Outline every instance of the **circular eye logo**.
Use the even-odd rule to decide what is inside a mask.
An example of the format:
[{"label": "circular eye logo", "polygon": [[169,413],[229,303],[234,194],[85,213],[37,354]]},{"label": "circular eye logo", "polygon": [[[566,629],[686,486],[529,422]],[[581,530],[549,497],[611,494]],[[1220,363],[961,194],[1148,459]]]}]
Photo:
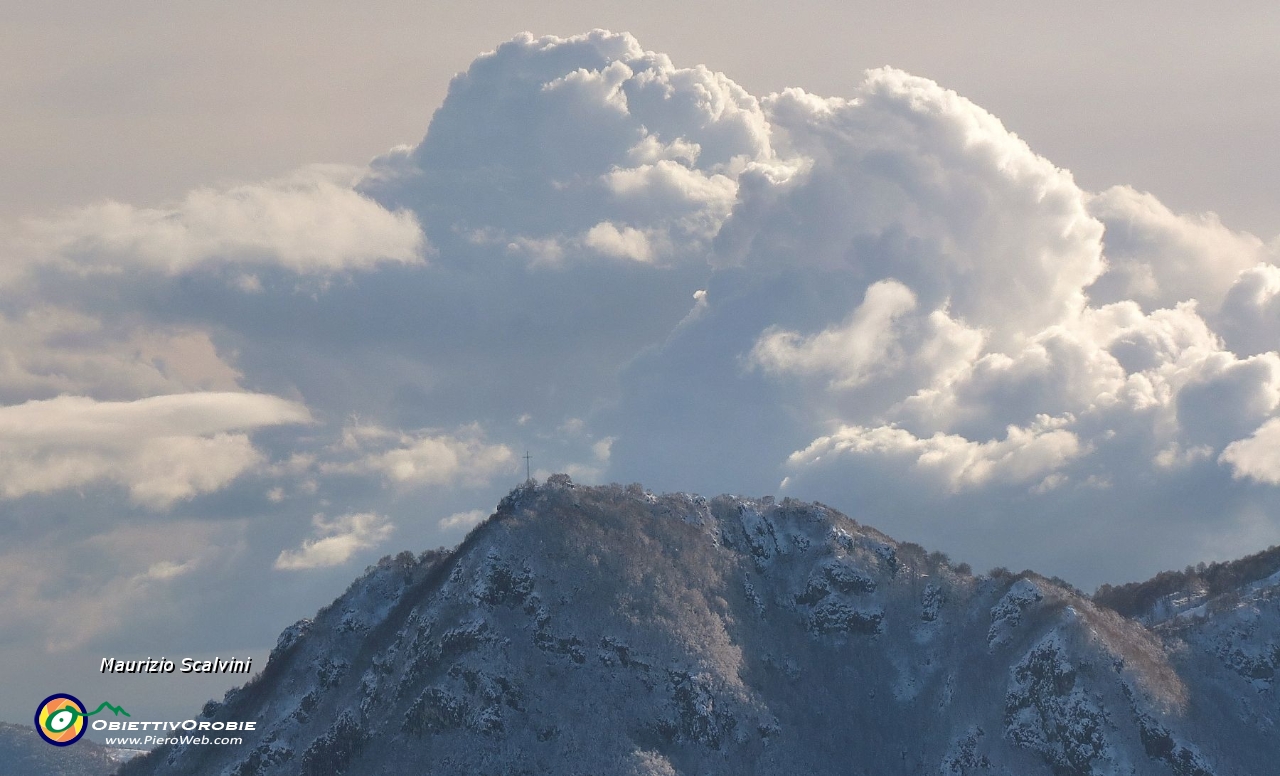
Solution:
[{"label": "circular eye logo", "polygon": [[59,693],[50,696],[40,703],[35,714],[35,724],[37,731],[47,743],[57,746],[67,746],[76,742],[84,735],[86,727],[86,708],[79,699],[69,694]]}]

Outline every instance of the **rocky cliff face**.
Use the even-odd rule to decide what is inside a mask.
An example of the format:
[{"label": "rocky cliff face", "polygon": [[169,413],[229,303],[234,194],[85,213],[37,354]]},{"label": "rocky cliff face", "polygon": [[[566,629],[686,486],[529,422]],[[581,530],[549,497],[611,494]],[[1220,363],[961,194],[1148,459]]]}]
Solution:
[{"label": "rocky cliff face", "polygon": [[229,776],[434,773],[499,774],[1160,774],[1259,774],[1273,772],[1280,748],[1274,737],[1277,610],[1271,583],[1261,583],[1232,605],[1149,626],[1095,604],[1077,592],[1031,573],[974,576],[815,503],[647,494],[640,487],[576,487],[562,476],[518,489],[454,551],[384,559],[317,616],[286,629],[261,676],[202,711],[206,718],[259,721],[243,746],[166,748],[127,764],[121,774],[225,774]]}]

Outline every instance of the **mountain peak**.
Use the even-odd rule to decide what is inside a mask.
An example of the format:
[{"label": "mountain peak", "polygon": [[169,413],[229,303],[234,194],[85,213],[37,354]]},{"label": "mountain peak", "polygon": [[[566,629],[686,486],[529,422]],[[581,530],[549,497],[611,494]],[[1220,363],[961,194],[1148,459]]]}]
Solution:
[{"label": "mountain peak", "polygon": [[[203,711],[211,719],[258,720],[258,732],[241,747],[164,748],[126,767],[121,774],[224,773],[240,776],[397,772],[428,761],[450,773],[879,773],[1018,774],[1215,773],[1213,762],[1262,763],[1267,746],[1263,727],[1229,741],[1207,733],[1202,681],[1192,682],[1161,635],[1035,573],[975,576],[914,544],[900,543],[823,505],[796,501],[649,493],[639,486],[582,487],[561,475],[519,486],[454,550],[384,558],[313,619],[286,628],[262,675]],[[1237,675],[1220,670],[1214,692],[1227,692]]]}]

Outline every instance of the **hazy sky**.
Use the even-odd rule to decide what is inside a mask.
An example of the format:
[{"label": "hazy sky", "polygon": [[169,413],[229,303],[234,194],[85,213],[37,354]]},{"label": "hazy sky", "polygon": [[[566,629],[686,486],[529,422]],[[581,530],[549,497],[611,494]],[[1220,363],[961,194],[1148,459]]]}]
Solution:
[{"label": "hazy sky", "polygon": [[526,448],[538,477],[565,470],[582,482],[639,481],[652,488],[817,498],[885,531],[975,564],[1035,568],[1089,588],[1203,560],[1232,558],[1280,542],[1280,265],[1278,11],[1270,6],[1201,9],[1157,3],[1049,11],[1011,2],[947,12],[928,7],[773,4],[381,4],[377,10],[320,3],[52,4],[7,4],[0,28],[0,251],[0,718],[25,723],[35,702],[56,690],[142,709],[149,719],[180,718],[230,683],[178,677],[99,677],[101,658],[255,655],[260,664],[282,628],[326,603],[381,554],[455,544],[522,476]]},{"label": "hazy sky", "polygon": [[510,2],[487,4],[455,2],[117,2],[3,2],[0,90],[7,118],[0,126],[1,207],[10,213],[79,204],[102,196],[153,204],[216,181],[262,178],[318,161],[361,164],[392,145],[419,139],[454,73],[465,69],[474,56],[521,31],[565,34],[597,27],[626,30],[681,63],[702,63],[729,75],[755,95],[796,85],[823,96],[849,94],[867,68],[889,65],[936,80],[992,111],[1039,152],[1071,170],[1090,191],[1123,182],[1154,193],[1178,210],[1215,210],[1233,227],[1272,235],[1280,208],[1280,156],[1273,139],[1280,134],[1280,47],[1280,10],[1274,3],[973,3],[945,11],[936,3],[731,2]]}]

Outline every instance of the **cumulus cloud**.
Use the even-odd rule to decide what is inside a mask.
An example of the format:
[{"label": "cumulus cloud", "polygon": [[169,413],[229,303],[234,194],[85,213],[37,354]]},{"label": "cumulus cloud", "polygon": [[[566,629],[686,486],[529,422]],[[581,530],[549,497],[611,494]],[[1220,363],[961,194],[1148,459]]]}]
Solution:
[{"label": "cumulus cloud", "polygon": [[1043,479],[1083,452],[1075,434],[1062,428],[1071,420],[1042,417],[1030,428],[1008,427],[1005,438],[978,443],[956,435],[936,434],[923,440],[902,429],[890,427],[867,428],[856,426],[844,426],[831,435],[820,437],[808,447],[791,455],[788,463],[801,467],[844,456],[879,455],[903,459],[919,469],[937,477],[952,491],[974,488],[990,483],[1018,484]]},{"label": "cumulus cloud", "polygon": [[628,259],[646,262],[690,259],[714,236],[734,205],[738,175],[754,166],[775,164],[767,123],[758,100],[723,75],[702,67],[678,68],[664,55],[643,50],[633,36],[599,31],[568,38],[521,36],[480,57],[454,81],[424,140],[414,148],[398,148],[375,161],[363,188],[381,201],[414,207],[433,241],[445,247],[459,234],[509,245],[538,264],[570,255]]},{"label": "cumulus cloud", "polygon": [[[143,208],[111,201],[26,223],[25,250],[36,252],[42,262],[54,262],[83,273],[105,274],[144,270],[176,275],[206,264],[249,264],[276,265],[299,274],[326,274],[349,269],[368,269],[382,262],[417,263],[423,261],[424,239],[415,217],[405,210],[391,211],[360,194],[341,180],[351,172],[315,167],[286,178],[224,189],[199,189],[189,192],[181,202],[163,208]],[[254,291],[254,278],[241,275],[239,286]]]},{"label": "cumulus cloud", "polygon": [[315,515],[312,520],[313,536],[305,540],[299,549],[282,551],[275,561],[274,568],[282,570],[301,570],[342,565],[358,551],[376,546],[390,536],[395,527],[383,516],[372,513],[359,513],[340,516],[331,520],[326,520],[323,515]]},{"label": "cumulus cloud", "polygon": [[[1006,526],[1069,503],[1090,514],[1111,514],[1133,539],[1151,533],[1158,519],[1131,506],[1164,499],[1173,478],[1203,483],[1225,505],[1222,525],[1244,508],[1226,475],[1253,433],[1278,414],[1280,297],[1274,245],[1230,228],[1212,214],[1182,214],[1127,186],[1091,194],[979,106],[941,85],[889,68],[873,70],[849,96],[828,98],[793,89],[757,98],[706,68],[681,68],[627,36],[598,32],[571,38],[518,37],[476,60],[452,85],[424,140],[376,160],[361,189],[389,208],[411,207],[441,251],[439,265],[507,290],[502,313],[517,321],[573,319],[590,322],[519,339],[556,368],[520,367],[517,385],[548,403],[523,407],[523,394],[506,394],[503,416],[576,417],[611,440],[606,459],[584,450],[551,456],[586,478],[622,471],[655,487],[755,491],[762,480],[787,477],[789,493],[822,497],[894,530],[894,502],[926,504],[942,527],[955,503],[992,526]],[[1194,549],[1213,525],[1200,506],[1181,505],[1173,520],[1202,525],[1150,551],[1146,571]],[[968,538],[955,551],[985,552],[1000,529],[985,539]],[[555,436],[548,419],[517,431]],[[1061,564],[1091,565],[1082,553]]]},{"label": "cumulus cloud", "polygon": [[643,232],[632,227],[624,227],[620,229],[612,223],[605,221],[588,230],[583,240],[586,245],[607,256],[629,259],[642,262],[653,261],[654,251],[647,235]]},{"label": "cumulus cloud", "polygon": [[1243,355],[1251,355],[1276,350],[1276,333],[1280,331],[1280,266],[1263,262],[1241,272],[1229,290],[1218,316],[1221,333],[1231,349]]},{"label": "cumulus cloud", "polygon": [[246,432],[270,426],[310,422],[306,407],[274,396],[244,393],[209,392],[167,395],[124,402],[97,401],[86,397],[65,396],[0,407],[0,495],[12,498],[107,482],[126,488],[133,502],[157,509],[221,488],[264,459]]},{"label": "cumulus cloud", "polygon": [[[611,464],[697,488],[696,470],[720,478],[715,488],[742,489],[770,471],[786,475],[788,493],[821,496],[852,509],[918,497],[921,478],[940,484],[931,498],[941,521],[954,498],[995,526],[1068,502],[1127,521],[1135,538],[1151,531],[1157,516],[1115,512],[1121,502],[1159,501],[1170,476],[1213,479],[1218,456],[1245,475],[1249,435],[1276,415],[1280,284],[1272,245],[1223,225],[1213,214],[1175,214],[1151,195],[1123,186],[1093,195],[976,105],[931,81],[881,68],[847,98],[824,98],[793,89],[759,99],[769,150],[724,174],[735,186],[735,201],[709,244],[710,281],[701,281],[698,312],[677,324],[663,343],[630,363],[609,433],[618,435]],[[663,154],[669,165],[702,158],[695,140],[674,148],[657,142],[634,148],[618,168]],[[745,476],[735,477],[715,462],[726,447]],[[1175,542],[1190,553],[1213,522]],[[807,439],[780,453],[774,445],[807,434]],[[893,528],[894,514],[862,515]],[[1213,482],[1224,503],[1234,498]],[[1188,511],[1176,520],[1205,519]]]},{"label": "cumulus cloud", "polygon": [[1235,441],[1228,445],[1220,456],[1220,460],[1232,468],[1233,476],[1239,479],[1247,478],[1271,485],[1280,485],[1280,419],[1272,419],[1261,426],[1247,438]]},{"label": "cumulus cloud", "polygon": [[1212,213],[1180,215],[1173,212],[1153,195],[1125,186],[1117,186],[1088,199],[1089,212],[1104,224],[1107,270],[1088,290],[1096,304],[1132,298],[1148,309],[1174,306],[1180,302],[1194,299],[1206,310],[1216,310],[1242,271],[1254,267],[1264,258],[1264,244],[1256,235],[1231,231]]},{"label": "cumulus cloud", "polygon": [[777,181],[758,174],[740,190],[740,201],[716,240],[719,262],[775,268],[780,260],[816,271],[838,271],[855,284],[892,277],[913,290],[925,312],[949,304],[952,315],[988,332],[998,346],[1067,318],[1084,304],[1083,288],[1102,272],[1102,225],[1087,212],[1084,198],[1069,174],[1036,155],[991,114],[932,82],[890,69],[872,70],[852,99],[824,99],[793,89],[768,97],[763,104],[778,154],[802,172]]}]

